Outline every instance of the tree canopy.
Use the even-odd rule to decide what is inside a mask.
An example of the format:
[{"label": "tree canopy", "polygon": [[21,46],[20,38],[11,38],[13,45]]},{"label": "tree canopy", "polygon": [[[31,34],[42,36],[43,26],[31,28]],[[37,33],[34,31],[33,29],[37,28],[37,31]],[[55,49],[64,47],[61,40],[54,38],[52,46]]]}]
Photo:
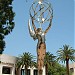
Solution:
[{"label": "tree canopy", "polygon": [[35,62],[34,61],[34,57],[31,53],[27,52],[24,52],[22,55],[17,58],[16,67],[18,70],[22,65],[22,69],[24,66],[25,72],[26,70],[25,75],[27,75],[27,69],[28,67],[33,65]]},{"label": "tree canopy", "polygon": [[75,61],[75,50],[71,47],[68,46],[70,45],[63,45],[63,48],[61,48],[57,51],[58,57],[57,59],[63,62],[66,62],[66,67],[67,73],[65,74],[69,75],[69,60],[74,61]]},{"label": "tree canopy", "polygon": [[13,29],[15,24],[14,25],[13,19],[14,21],[15,12],[14,14],[12,4],[13,0],[0,0],[0,54],[2,54],[4,50],[5,46],[5,41],[4,40],[5,36],[9,34],[11,32],[12,32]]},{"label": "tree canopy", "polygon": [[[55,56],[49,52],[46,52],[45,63],[44,61],[45,65],[45,67],[47,63],[47,69],[46,67],[47,70],[47,75],[66,75],[66,67],[58,63],[56,59],[56,56]],[[24,67],[22,66],[27,65],[25,68],[25,72],[27,68],[27,67],[31,66],[32,68],[32,64],[34,66],[33,64],[35,63],[36,64],[38,63],[32,60],[34,60],[33,56],[34,57],[31,53],[27,52],[24,53],[20,56],[18,58],[16,64],[16,68],[20,68],[21,66]],[[37,67],[37,66],[36,65],[36,67]],[[17,75],[18,75],[18,74],[17,73]]]}]

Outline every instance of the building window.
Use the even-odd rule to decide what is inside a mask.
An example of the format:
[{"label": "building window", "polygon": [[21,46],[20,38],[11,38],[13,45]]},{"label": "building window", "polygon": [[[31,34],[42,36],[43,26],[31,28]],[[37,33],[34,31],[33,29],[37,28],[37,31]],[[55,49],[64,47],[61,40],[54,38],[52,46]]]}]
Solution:
[{"label": "building window", "polygon": [[38,75],[38,70],[34,70],[34,75]]},{"label": "building window", "polygon": [[69,71],[74,72],[74,69],[72,68],[69,69],[71,70]]},{"label": "building window", "polygon": [[[25,75],[25,69],[21,69],[21,75]],[[30,69],[27,69],[27,75],[30,75]]]},{"label": "building window", "polygon": [[21,69],[21,75],[25,75],[25,69]]},{"label": "building window", "polygon": [[3,66],[2,70],[2,74],[11,74],[11,67]]},{"label": "building window", "polygon": [[30,75],[30,69],[27,69],[27,75]]}]

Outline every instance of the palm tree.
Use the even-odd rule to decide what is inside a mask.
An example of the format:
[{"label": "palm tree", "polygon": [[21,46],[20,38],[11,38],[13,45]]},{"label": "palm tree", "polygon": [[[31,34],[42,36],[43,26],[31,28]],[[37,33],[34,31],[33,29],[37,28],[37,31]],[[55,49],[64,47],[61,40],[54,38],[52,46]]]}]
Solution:
[{"label": "palm tree", "polygon": [[69,75],[69,60],[74,61],[75,61],[75,55],[74,57],[75,50],[71,47],[68,46],[70,45],[63,45],[63,48],[61,48],[57,51],[58,57],[57,59],[60,60],[65,63],[66,61],[66,65],[67,75]]},{"label": "palm tree", "polygon": [[33,56],[30,54],[32,53],[26,52],[24,54],[23,52],[23,56],[22,54],[18,59],[16,67],[18,68],[22,67],[21,66],[25,68],[25,75],[27,75],[27,70],[30,65],[31,67],[31,63],[32,64],[34,60],[33,61]]},{"label": "palm tree", "polygon": [[46,52],[45,60],[44,63],[46,67],[46,75],[48,75],[48,71],[49,67],[53,66],[53,65],[55,61],[55,57],[57,56],[55,56],[49,52]]},{"label": "palm tree", "polygon": [[17,60],[16,65],[16,75],[19,75],[19,68],[21,67],[22,63],[21,58],[19,57],[15,58],[17,59],[16,62]]}]

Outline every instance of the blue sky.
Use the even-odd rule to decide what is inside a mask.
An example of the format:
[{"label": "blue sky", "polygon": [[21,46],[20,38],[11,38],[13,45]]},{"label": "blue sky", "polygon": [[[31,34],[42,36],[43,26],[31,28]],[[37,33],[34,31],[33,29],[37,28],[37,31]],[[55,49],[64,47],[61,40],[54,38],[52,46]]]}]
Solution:
[{"label": "blue sky", "polygon": [[[56,54],[56,52],[58,49],[64,47],[62,46],[66,44],[71,46],[69,47],[73,47],[75,50],[74,42],[75,44],[75,39],[74,41],[75,36],[74,34],[75,30],[73,29],[75,29],[74,22],[74,8],[75,10],[74,0],[49,0],[53,7],[53,13],[54,13],[52,25],[51,29],[49,30],[46,36],[46,51],[48,51],[54,54]],[[13,3],[13,11],[15,12],[15,16],[14,20],[15,24],[15,27],[11,33],[12,34],[10,34],[7,36],[5,38],[6,43],[6,47],[4,51],[5,54],[13,55],[14,56],[18,56],[18,55],[23,53],[24,52],[29,52],[34,55],[36,55],[36,49],[37,41],[35,41],[30,37],[28,29],[28,25],[29,13],[29,9],[33,1],[34,0],[28,0],[28,2],[27,2],[24,0],[14,0]]]}]

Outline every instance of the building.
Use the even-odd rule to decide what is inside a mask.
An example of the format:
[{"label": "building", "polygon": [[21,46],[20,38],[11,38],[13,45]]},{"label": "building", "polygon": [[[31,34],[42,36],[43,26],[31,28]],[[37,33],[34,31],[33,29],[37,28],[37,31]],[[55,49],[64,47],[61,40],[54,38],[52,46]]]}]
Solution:
[{"label": "building", "polygon": [[[18,71],[15,70],[16,57],[7,55],[6,54],[2,54],[1,56],[0,54],[0,75],[25,75],[25,68],[24,67],[20,67]],[[38,72],[37,68],[33,67],[29,67],[27,71],[27,75],[38,75]],[[43,74],[41,75],[45,75],[45,67],[43,67],[42,70],[43,70]]]},{"label": "building", "polygon": [[69,65],[70,70],[73,74],[74,75],[75,75],[75,62]]},{"label": "building", "polygon": [[[33,67],[29,67],[27,70],[27,75],[38,75],[38,71],[37,68]],[[17,75],[25,75],[25,68],[24,67],[22,68],[20,67],[19,71],[18,69]],[[41,75],[46,75],[45,71],[45,67],[43,67],[42,70],[43,70],[43,74]]]},{"label": "building", "polygon": [[7,55],[6,54],[2,54],[1,56],[0,54],[0,75],[15,75],[15,69],[16,57]]}]

